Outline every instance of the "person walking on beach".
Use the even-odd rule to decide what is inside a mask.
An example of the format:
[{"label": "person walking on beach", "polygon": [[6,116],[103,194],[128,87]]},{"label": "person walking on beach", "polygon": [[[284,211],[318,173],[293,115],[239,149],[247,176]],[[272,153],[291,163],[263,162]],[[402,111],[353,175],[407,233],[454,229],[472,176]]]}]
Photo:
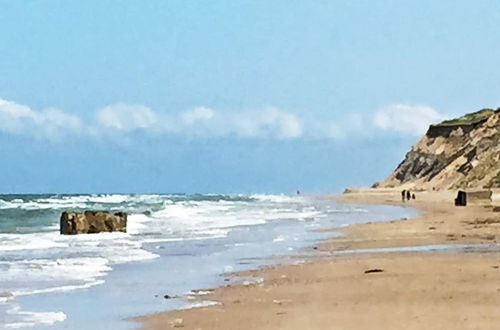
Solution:
[{"label": "person walking on beach", "polygon": [[411,194],[409,190],[407,190],[406,193],[406,197],[409,202],[411,198]]},{"label": "person walking on beach", "polygon": [[402,202],[405,202],[406,191],[404,190],[402,190],[401,194],[402,198]]}]

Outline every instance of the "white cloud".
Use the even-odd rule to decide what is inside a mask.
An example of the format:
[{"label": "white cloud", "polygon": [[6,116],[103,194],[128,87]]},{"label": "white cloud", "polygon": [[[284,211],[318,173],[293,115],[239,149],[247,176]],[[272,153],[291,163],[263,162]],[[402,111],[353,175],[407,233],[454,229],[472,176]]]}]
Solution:
[{"label": "white cloud", "polygon": [[374,127],[387,131],[393,131],[405,134],[416,135],[421,135],[425,133],[429,125],[443,120],[444,117],[434,109],[430,107],[417,105],[391,104],[377,111],[374,117]]},{"label": "white cloud", "polygon": [[136,105],[117,104],[105,107],[98,112],[97,116],[100,124],[107,128],[111,127],[125,132],[136,130],[153,131],[160,134],[165,133],[184,136],[205,138],[222,137],[234,137],[250,139],[294,139],[302,137],[316,139],[346,139],[356,137],[365,137],[376,134],[380,131],[395,132],[401,134],[418,136],[425,133],[429,124],[441,121],[445,117],[429,106],[398,104],[391,104],[381,108],[373,116],[356,113],[347,113],[343,116],[334,120],[330,119],[310,118],[303,119],[292,113],[273,107],[268,107],[256,110],[238,111],[218,111],[211,108],[202,106],[186,111],[171,115],[162,115],[144,106]]},{"label": "white cloud", "polygon": [[20,133],[24,130],[27,121],[34,121],[36,115],[29,107],[12,102],[6,100],[0,99],[0,130],[5,132],[14,133]]},{"label": "white cloud", "polygon": [[154,112],[150,109],[145,107],[120,104],[106,107],[100,110],[97,115],[99,122],[105,127],[110,127],[124,131],[141,130],[195,137],[209,138],[220,137],[259,138],[282,139],[298,138],[304,133],[301,121],[293,114],[271,107],[258,110],[246,111],[219,111],[206,107],[199,107],[172,115],[162,115]]},{"label": "white cloud", "polygon": [[100,109],[97,113],[97,119],[101,125],[107,128],[112,128],[125,131],[132,131],[140,129],[149,129],[159,125],[157,114],[147,107],[142,105],[135,105],[123,104],[118,104],[110,105]]},{"label": "white cloud", "polygon": [[215,114],[215,111],[209,108],[205,107],[197,107],[195,109],[183,112],[180,116],[183,122],[186,124],[190,125],[200,121],[208,120],[213,118]]},{"label": "white cloud", "polygon": [[43,133],[45,138],[52,139],[58,139],[63,136],[82,134],[84,126],[80,118],[72,114],[70,114],[58,109],[47,109],[37,113],[36,125]]},{"label": "white cloud", "polygon": [[305,133],[302,121],[295,115],[279,109],[270,107],[258,110],[246,111],[219,111],[206,107],[199,107],[172,115],[160,114],[143,105],[126,104],[120,103],[107,106],[97,110],[95,118],[97,122],[91,122],[85,125],[78,116],[56,109],[47,109],[36,111],[27,106],[10,101],[0,99],[0,132],[30,136],[38,138],[55,139],[68,135],[84,135],[96,137],[111,137],[121,131],[120,138],[125,138],[126,134],[134,131],[151,132],[158,134],[172,134],[191,137],[210,138],[236,137],[243,138],[282,139],[300,138]]},{"label": "white cloud", "polygon": [[57,109],[47,109],[40,111],[33,110],[27,106],[16,103],[8,100],[0,99],[0,131],[17,134],[33,136],[37,138],[58,139],[63,136],[77,134],[81,133],[83,126],[82,121],[76,116]]},{"label": "white cloud", "polygon": [[311,117],[301,118],[294,114],[274,107],[243,111],[221,111],[206,107],[199,107],[169,115],[156,112],[146,106],[120,103],[107,106],[98,110],[94,120],[86,124],[76,115],[57,109],[34,110],[27,106],[0,99],[0,132],[43,138],[53,140],[72,135],[103,137],[111,138],[118,135],[120,140],[133,136],[128,134],[135,131],[161,135],[174,135],[195,138],[224,138],[233,137],[245,139],[295,139],[299,138],[318,139],[346,139],[356,137],[364,137],[376,134],[380,131],[389,131],[401,134],[422,135],[427,129],[428,125],[442,120],[443,116],[432,108],[425,106],[416,106],[401,104],[392,104],[379,109],[373,116],[354,113],[347,113],[343,116],[334,120]]},{"label": "white cloud", "polygon": [[303,134],[303,125],[300,119],[296,116],[290,113],[274,108],[266,108],[262,110],[232,113],[230,113],[225,116],[229,133],[244,138],[269,138],[288,139],[301,137]]}]

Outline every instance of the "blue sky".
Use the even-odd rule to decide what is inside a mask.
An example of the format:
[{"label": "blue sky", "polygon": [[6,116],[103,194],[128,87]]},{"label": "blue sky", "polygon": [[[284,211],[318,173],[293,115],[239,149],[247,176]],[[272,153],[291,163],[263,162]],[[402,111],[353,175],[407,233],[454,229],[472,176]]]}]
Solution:
[{"label": "blue sky", "polygon": [[341,191],[345,186],[368,185],[387,176],[431,122],[486,107],[500,107],[500,3],[496,1],[152,1],[0,1],[0,192],[291,192],[298,189],[308,192]]}]

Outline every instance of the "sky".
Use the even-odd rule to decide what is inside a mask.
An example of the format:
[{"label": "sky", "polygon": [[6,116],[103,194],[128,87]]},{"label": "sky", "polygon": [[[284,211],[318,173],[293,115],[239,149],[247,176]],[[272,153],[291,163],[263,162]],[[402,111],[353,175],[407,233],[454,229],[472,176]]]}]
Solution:
[{"label": "sky", "polygon": [[484,108],[500,107],[500,1],[420,0],[268,1],[217,0],[207,1],[165,0],[134,1],[0,0],[0,193],[291,193],[298,190],[308,193],[338,192],[349,186],[367,186],[388,176],[431,123]]}]

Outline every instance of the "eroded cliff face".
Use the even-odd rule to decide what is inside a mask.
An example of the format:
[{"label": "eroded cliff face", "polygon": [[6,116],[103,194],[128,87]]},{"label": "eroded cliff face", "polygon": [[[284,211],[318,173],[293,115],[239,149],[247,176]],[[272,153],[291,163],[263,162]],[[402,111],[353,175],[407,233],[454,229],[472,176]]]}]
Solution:
[{"label": "eroded cliff face", "polygon": [[431,126],[426,134],[411,150],[389,178],[376,185],[380,187],[397,187],[419,189],[445,189],[468,188],[495,188],[500,187],[500,109],[496,110],[484,110],[453,120],[444,122],[438,125]]}]

